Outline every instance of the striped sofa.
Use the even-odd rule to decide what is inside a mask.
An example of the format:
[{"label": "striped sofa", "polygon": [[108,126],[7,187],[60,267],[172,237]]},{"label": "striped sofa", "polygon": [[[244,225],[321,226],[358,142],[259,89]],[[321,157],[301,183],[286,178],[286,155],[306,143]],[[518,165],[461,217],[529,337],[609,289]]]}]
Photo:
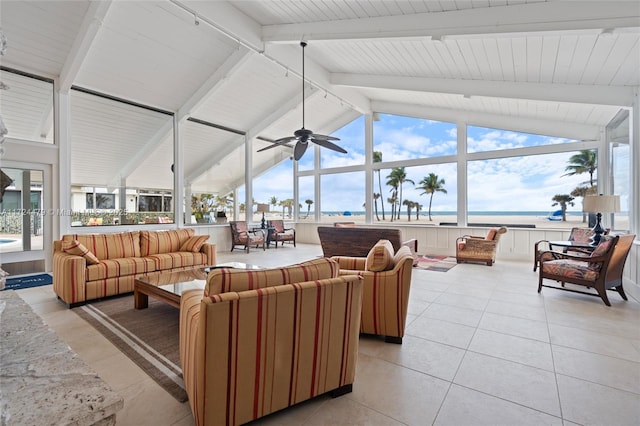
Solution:
[{"label": "striped sofa", "polygon": [[91,300],[113,295],[132,292],[136,275],[155,271],[178,270],[200,266],[216,265],[216,244],[207,243],[208,235],[196,235],[192,228],[181,229],[154,231],[137,231],[108,234],[73,234],[65,235],[53,244],[53,289],[57,296],[71,308]]},{"label": "striped sofa", "polygon": [[338,265],[329,259],[316,260],[281,268],[261,270],[215,269],[208,276],[206,290],[189,290],[182,295],[180,313],[180,356],[185,386],[196,425],[233,425],[245,423],[325,393],[338,396],[351,391],[356,368],[362,289],[361,277],[355,276],[338,276]]},{"label": "striped sofa", "polygon": [[339,263],[341,275],[347,275],[358,274],[364,278],[363,287],[363,301],[360,333],[369,334],[385,336],[387,342],[401,344],[405,329],[413,263],[413,256],[408,246],[402,245],[394,255],[392,244],[387,240],[380,240],[370,251],[368,257],[335,256],[331,258]]}]

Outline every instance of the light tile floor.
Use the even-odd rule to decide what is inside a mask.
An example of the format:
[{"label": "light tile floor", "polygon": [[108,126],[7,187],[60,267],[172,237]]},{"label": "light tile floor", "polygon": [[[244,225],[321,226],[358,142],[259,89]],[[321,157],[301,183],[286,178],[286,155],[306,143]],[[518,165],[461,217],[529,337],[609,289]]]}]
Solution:
[{"label": "light tile floor", "polygon": [[[337,399],[321,397],[259,420],[258,424],[312,425],[345,424],[393,425],[571,425],[575,424],[640,425],[640,304],[634,300],[625,302],[616,294],[611,295],[612,308],[605,306],[600,299],[546,288],[537,294],[537,274],[531,271],[531,263],[498,261],[493,267],[477,264],[461,264],[445,273],[414,269],[406,334],[402,345],[388,344],[377,338],[361,337],[359,361],[353,392]],[[18,292],[68,344],[118,392],[125,398],[125,407],[117,416],[118,425],[193,425],[193,420],[188,403],[179,403],[82,319],[55,299],[50,285]],[[321,254],[320,246],[299,244],[297,248],[288,245],[275,249],[217,253],[219,262],[238,261],[268,266],[281,266],[313,258]]]}]

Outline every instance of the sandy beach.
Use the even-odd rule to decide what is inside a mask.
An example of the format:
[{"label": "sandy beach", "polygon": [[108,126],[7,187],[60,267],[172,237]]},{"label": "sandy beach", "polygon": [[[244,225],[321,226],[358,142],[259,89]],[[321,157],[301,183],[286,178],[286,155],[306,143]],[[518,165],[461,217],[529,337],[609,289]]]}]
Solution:
[{"label": "sandy beach", "polygon": [[[569,229],[573,227],[589,227],[586,220],[583,222],[581,215],[568,215],[566,221],[551,221],[542,216],[506,215],[470,215],[468,221],[471,224],[486,224],[511,226],[524,225],[521,227],[543,229]],[[395,224],[425,226],[440,226],[444,224],[456,223],[457,219],[456,215],[432,215],[432,222],[425,216],[421,216],[417,221],[414,215],[409,221],[406,214],[401,215],[401,218],[390,221],[388,213],[385,220],[377,221],[374,216],[373,224]],[[333,214],[334,215],[322,215],[322,223],[347,222],[354,222],[357,224],[365,224],[365,215],[353,215],[349,216]],[[628,223],[628,216],[622,216],[618,215],[615,225],[615,229],[620,230],[625,230],[629,228]],[[300,222],[311,222],[314,220],[313,215],[306,219],[305,215],[301,215]]]}]

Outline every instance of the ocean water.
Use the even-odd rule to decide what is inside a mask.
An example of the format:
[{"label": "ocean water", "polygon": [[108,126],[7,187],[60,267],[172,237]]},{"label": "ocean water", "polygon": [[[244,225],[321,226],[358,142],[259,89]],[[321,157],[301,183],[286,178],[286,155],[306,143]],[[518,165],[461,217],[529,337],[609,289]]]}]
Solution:
[{"label": "ocean water", "polygon": [[[472,211],[468,212],[468,216],[535,216],[546,217],[550,215],[553,211]],[[432,216],[453,216],[457,215],[457,211],[431,211]],[[334,216],[345,215],[346,211],[323,211],[322,214]],[[566,216],[582,216],[583,212],[579,211],[567,211]],[[349,214],[355,216],[362,216],[366,213],[363,211],[348,211]],[[420,212],[420,216],[428,216],[428,211],[422,210]],[[406,216],[406,209],[402,209],[401,215]],[[390,215],[392,211],[385,211],[385,215]],[[414,209],[411,214],[413,218],[415,215],[415,210]],[[383,214],[380,210],[378,213]]]}]

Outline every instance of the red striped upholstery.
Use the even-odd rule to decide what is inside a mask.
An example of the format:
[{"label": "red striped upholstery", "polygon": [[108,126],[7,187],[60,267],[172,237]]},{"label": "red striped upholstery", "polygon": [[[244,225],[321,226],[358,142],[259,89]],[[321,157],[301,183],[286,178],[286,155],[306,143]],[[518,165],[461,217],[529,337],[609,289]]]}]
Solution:
[{"label": "red striped upholstery", "polygon": [[196,425],[233,425],[245,423],[321,394],[353,383],[357,359],[362,283],[360,278],[354,275],[245,291],[223,293],[201,299],[202,292],[197,290],[185,293],[182,298],[181,315],[180,351],[184,380]]},{"label": "red striped upholstery", "polygon": [[363,301],[361,327],[360,332],[365,333],[400,338],[404,336],[412,272],[413,258],[410,250],[407,246],[403,246],[394,254],[393,269],[380,272],[364,271],[364,258],[359,258],[340,256],[332,257],[340,264],[340,275],[357,273],[364,278],[363,289]]},{"label": "red striped upholstery", "polygon": [[[189,240],[195,231],[191,228],[165,231],[138,231],[109,234],[75,234],[65,235],[53,244],[53,288],[56,295],[66,303],[71,305],[106,296],[131,292],[136,275],[157,271],[179,270],[187,268],[200,266],[204,267],[216,264],[216,244],[202,242],[209,236],[203,236]],[[91,265],[85,250],[94,254],[98,261]],[[191,251],[178,251],[183,246]],[[142,256],[142,251],[155,254]],[[199,244],[201,246],[198,252],[193,252]],[[63,251],[66,246],[70,253]]]},{"label": "red striped upholstery", "polygon": [[230,291],[241,291],[262,288],[271,286],[306,281],[337,277],[339,269],[336,262],[327,258],[320,258],[298,264],[282,268],[258,270],[246,270],[225,268],[215,269],[209,273],[205,290],[205,295],[213,295]]},{"label": "red striped upholstery", "polygon": [[155,264],[153,260],[149,258],[133,258],[128,258],[108,260],[104,260],[95,265],[88,265],[86,271],[87,281],[91,281],[122,276],[125,275],[139,275],[147,272],[151,272],[155,270]]},{"label": "red striped upholstery", "polygon": [[80,234],[64,235],[61,241],[70,241],[77,240],[96,256],[99,260],[125,258],[128,257],[140,257],[140,246],[139,242],[140,234],[138,231],[131,232],[108,234]]},{"label": "red striped upholstery", "polygon": [[144,257],[157,254],[176,252],[180,251],[180,247],[191,237],[196,234],[192,228],[183,228],[185,229],[180,229],[161,231],[140,231],[140,255]]}]

